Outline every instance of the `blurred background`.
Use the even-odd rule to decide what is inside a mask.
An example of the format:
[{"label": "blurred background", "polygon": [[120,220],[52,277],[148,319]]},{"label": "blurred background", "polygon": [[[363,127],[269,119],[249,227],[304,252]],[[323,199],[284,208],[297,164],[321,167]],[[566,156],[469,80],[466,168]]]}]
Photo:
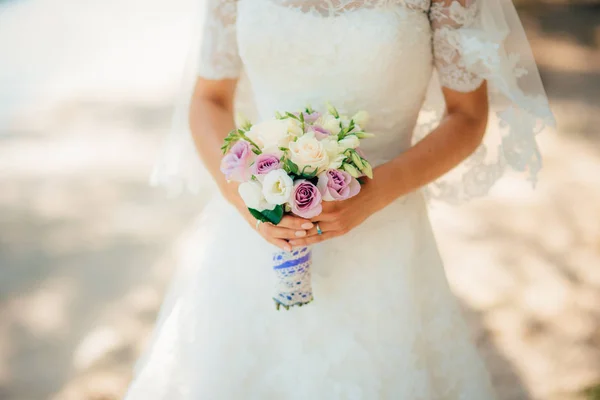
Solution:
[{"label": "blurred background", "polygon": [[[202,209],[203,198],[166,199],[164,193],[147,187],[147,177],[169,119],[192,32],[194,0],[0,0],[0,400],[120,400],[131,377],[131,370],[151,328],[165,288],[174,269],[178,246],[185,241],[190,220]],[[542,399],[547,400],[600,399],[600,58],[600,1],[525,0],[517,2],[559,125],[558,132],[546,132],[539,140],[546,160],[539,187],[535,192],[519,190],[508,180],[498,187],[493,196],[461,208],[432,208],[433,226],[447,261],[447,275],[464,308],[477,343],[486,360],[501,400]]]}]

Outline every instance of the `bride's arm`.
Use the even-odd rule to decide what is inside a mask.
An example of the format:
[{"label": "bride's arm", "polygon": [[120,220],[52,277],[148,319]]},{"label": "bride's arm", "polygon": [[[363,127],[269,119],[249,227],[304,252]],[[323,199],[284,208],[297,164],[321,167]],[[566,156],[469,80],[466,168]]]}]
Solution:
[{"label": "bride's arm", "polygon": [[323,233],[318,235],[315,228],[309,231],[309,237],[290,241],[293,246],[305,246],[345,234],[360,224],[371,215],[397,199],[435,180],[456,166],[470,155],[481,144],[486,128],[488,113],[487,89],[485,81],[480,87],[468,94],[444,88],[446,103],[446,114],[439,126],[414,146],[391,161],[374,169],[374,179],[366,181],[358,196],[339,202],[327,202],[323,204],[323,213],[316,218]]},{"label": "bride's arm", "polygon": [[446,102],[446,114],[437,128],[411,148],[390,162],[376,169],[377,177],[373,182],[378,188],[377,190],[379,206],[385,206],[398,197],[413,191],[435,180],[452,169],[474,152],[481,143],[486,129],[488,114],[488,99],[485,81],[479,88],[472,92],[464,93],[445,88],[443,90]]},{"label": "bride's arm", "polygon": [[189,122],[192,134],[197,151],[225,198],[239,209],[243,205],[241,199],[237,193],[237,185],[233,182],[228,184],[220,170],[220,163],[222,156],[220,149],[227,134],[235,128],[233,116],[233,102],[235,89],[237,81],[232,79],[217,80],[209,80],[198,77],[190,106]]},{"label": "bride's arm", "polygon": [[[233,113],[234,94],[237,81],[232,79],[210,80],[198,78],[193,95],[190,108],[190,127],[196,148],[206,167],[214,179],[224,197],[236,208],[252,227],[256,227],[256,219],[250,214],[238,193],[238,182],[227,182],[223,174],[220,170],[220,163],[222,156],[220,149],[227,134],[235,127]],[[278,226],[265,223],[258,225],[258,231],[268,242],[285,250],[291,250],[288,239],[306,236],[306,229],[310,229],[313,225],[309,221],[293,216],[285,216]]]}]

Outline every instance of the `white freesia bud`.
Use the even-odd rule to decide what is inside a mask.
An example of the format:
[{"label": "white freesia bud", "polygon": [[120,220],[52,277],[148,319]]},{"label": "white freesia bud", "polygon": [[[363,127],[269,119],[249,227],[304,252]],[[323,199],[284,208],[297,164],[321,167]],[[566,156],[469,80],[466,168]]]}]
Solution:
[{"label": "white freesia bud", "polygon": [[351,158],[355,165],[361,170],[363,169],[364,165],[363,160],[357,152],[353,151],[351,154]]},{"label": "white freesia bud", "polygon": [[270,172],[265,176],[263,182],[262,193],[267,201],[272,204],[278,205],[286,203],[289,199],[291,195],[293,187],[293,181],[283,169],[278,169]]},{"label": "white freesia bud", "polygon": [[300,137],[297,141],[289,143],[290,157],[291,161],[293,162],[298,166],[300,171],[302,171],[306,168],[307,172],[313,172],[316,168],[319,172],[323,170],[329,165],[329,155],[323,143],[316,139],[314,133],[310,132]]},{"label": "white freesia bud", "polygon": [[350,164],[346,164],[343,164],[342,168],[352,176],[352,177],[356,178],[360,177],[360,171],[358,171],[355,167]]},{"label": "white freesia bud", "polygon": [[363,162],[363,166],[362,171],[368,178],[372,179],[373,177],[373,172],[372,167],[369,162],[363,159],[362,162]]},{"label": "white freesia bud", "polygon": [[341,151],[345,151],[347,149],[353,149],[357,148],[360,144],[360,141],[356,135],[348,135],[338,142],[338,143],[340,147]]},{"label": "white freesia bud", "polygon": [[252,127],[252,123],[251,122],[243,113],[239,112],[238,111],[235,115],[234,119],[236,126],[237,126],[244,130],[248,130]]},{"label": "white freesia bud", "polygon": [[364,127],[368,124],[370,117],[369,113],[366,111],[358,111],[352,118],[356,124],[362,127]]},{"label": "white freesia bud", "polygon": [[370,133],[364,132],[359,132],[354,134],[360,139],[371,138],[375,137],[375,135]]},{"label": "white freesia bud", "polygon": [[330,114],[337,118],[339,115],[339,114],[336,108],[329,103],[327,103],[327,109]]},{"label": "white freesia bud", "polygon": [[257,210],[257,211],[272,210],[275,208],[275,204],[269,204],[265,198],[262,192],[262,186],[259,182],[253,181],[248,181],[240,184],[238,188],[238,192],[247,207]]}]

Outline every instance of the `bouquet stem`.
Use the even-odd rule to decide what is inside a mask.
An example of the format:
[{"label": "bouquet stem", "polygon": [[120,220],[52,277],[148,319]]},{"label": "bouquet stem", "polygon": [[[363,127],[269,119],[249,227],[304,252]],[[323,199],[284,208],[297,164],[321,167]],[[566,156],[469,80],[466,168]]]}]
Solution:
[{"label": "bouquet stem", "polygon": [[289,252],[285,251],[275,253],[273,257],[273,269],[277,278],[277,282],[275,286],[275,292],[273,296],[277,310],[283,307],[287,310],[291,307],[296,306],[300,307],[311,302],[313,299],[311,279],[312,254],[310,248],[305,247]]}]

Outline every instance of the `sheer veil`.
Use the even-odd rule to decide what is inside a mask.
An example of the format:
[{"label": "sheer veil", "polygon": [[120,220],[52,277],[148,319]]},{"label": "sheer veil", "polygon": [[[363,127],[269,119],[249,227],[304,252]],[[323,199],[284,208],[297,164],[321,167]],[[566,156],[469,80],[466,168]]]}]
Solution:
[{"label": "sheer veil", "polygon": [[[542,162],[535,136],[547,127],[555,125],[533,55],[520,20],[511,0],[471,0],[475,14],[471,22],[449,32],[443,56],[451,66],[459,58],[460,68],[488,82],[490,113],[487,131],[483,143],[476,152],[451,172],[424,188],[428,198],[457,203],[487,194],[497,180],[510,171],[514,171],[535,185]],[[187,191],[196,194],[209,190],[212,181],[196,153],[188,126],[188,116],[191,94],[194,84],[202,41],[202,23],[198,23],[196,27],[173,117],[172,127],[160,151],[160,155],[151,177],[151,184],[166,187],[172,196]],[[445,107],[438,75],[434,73],[430,82],[427,96],[420,113],[414,136],[417,141],[436,127],[443,115]],[[242,73],[236,97],[236,112],[251,119],[255,115],[250,86],[246,77]],[[463,7],[457,1],[449,6],[450,18],[458,19]],[[198,8],[198,21],[204,21],[203,7]],[[407,4],[415,0],[402,0]]]}]

